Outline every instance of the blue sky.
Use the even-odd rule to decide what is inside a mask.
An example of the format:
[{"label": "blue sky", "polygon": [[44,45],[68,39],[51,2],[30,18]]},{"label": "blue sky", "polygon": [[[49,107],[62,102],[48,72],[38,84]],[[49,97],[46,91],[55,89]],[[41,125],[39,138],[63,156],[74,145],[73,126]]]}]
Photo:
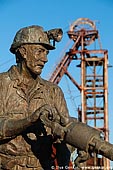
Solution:
[{"label": "blue sky", "polygon": [[[0,72],[7,71],[13,63],[15,65],[15,60],[14,55],[9,52],[9,49],[12,42],[15,34],[17,30],[25,26],[34,25],[38,25],[43,26],[45,30],[47,30],[58,27],[62,28],[64,33],[62,41],[56,45],[56,50],[50,52],[48,58],[49,61],[46,65],[42,76],[47,79],[52,72],[56,63],[58,63],[64,52],[64,50],[68,51],[69,49],[65,47],[69,40],[67,33],[69,29],[69,25],[79,18],[88,18],[96,23],[96,26],[99,32],[101,40],[102,48],[108,50],[108,54],[109,60],[110,65],[113,65],[113,1],[111,0],[53,0],[18,0],[20,1],[14,0],[0,0],[0,16],[1,20],[0,33]],[[112,66],[109,70],[109,98],[108,102],[109,108],[109,120],[110,138],[110,142],[113,143],[113,105],[112,100],[113,102],[113,90],[112,85],[113,69]],[[71,96],[72,101],[73,99],[73,106],[71,106],[70,101],[68,105],[71,114],[76,116],[76,114],[72,108],[76,110],[78,103],[77,104],[78,97],[74,101],[73,98],[75,96]],[[64,80],[66,87],[62,82],[61,86],[64,92],[68,94],[69,90],[67,79]],[[69,93],[66,97],[67,102],[69,101],[68,98]]]}]

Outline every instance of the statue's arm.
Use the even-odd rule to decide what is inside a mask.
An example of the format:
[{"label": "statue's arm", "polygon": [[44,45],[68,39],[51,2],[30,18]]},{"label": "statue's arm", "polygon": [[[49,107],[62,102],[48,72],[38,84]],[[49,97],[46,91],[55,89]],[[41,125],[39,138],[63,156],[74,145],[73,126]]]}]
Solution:
[{"label": "statue's arm", "polygon": [[49,105],[43,105],[43,106],[39,108],[33,113],[29,116],[22,119],[16,119],[5,117],[1,116],[3,117],[0,117],[0,140],[8,139],[9,138],[13,138],[18,135],[19,135],[27,128],[35,123],[39,118],[41,114],[45,114],[45,112],[49,114],[51,112],[50,107]]}]

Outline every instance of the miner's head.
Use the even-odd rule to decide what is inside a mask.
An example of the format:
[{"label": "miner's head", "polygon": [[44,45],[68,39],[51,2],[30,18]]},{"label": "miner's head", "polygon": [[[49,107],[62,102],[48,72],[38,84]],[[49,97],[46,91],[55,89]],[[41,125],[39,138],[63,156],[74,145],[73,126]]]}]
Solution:
[{"label": "miner's head", "polygon": [[[33,73],[37,74],[40,74],[44,65],[47,61],[47,55],[49,51],[55,49],[55,41],[60,41],[62,37],[62,30],[60,29],[55,29],[48,31],[44,31],[42,27],[40,26],[33,25],[33,26],[26,27],[21,29],[17,32],[15,36],[12,44],[10,48],[10,51],[14,54],[16,55],[16,62],[19,63],[25,62],[28,69],[29,68]],[[52,40],[53,40],[53,45],[49,42]]]}]

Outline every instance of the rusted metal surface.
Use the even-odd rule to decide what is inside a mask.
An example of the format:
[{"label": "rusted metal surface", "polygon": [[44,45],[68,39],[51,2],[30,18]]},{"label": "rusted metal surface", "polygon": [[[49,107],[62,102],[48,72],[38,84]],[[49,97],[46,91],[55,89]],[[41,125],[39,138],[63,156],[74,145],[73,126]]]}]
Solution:
[{"label": "rusted metal surface", "polygon": [[[72,47],[64,56],[61,61],[57,66],[55,70],[51,76],[49,80],[56,83],[59,83],[63,76],[63,75],[67,75],[80,92],[81,94],[81,112],[79,108],[79,119],[83,122],[88,124],[92,119],[92,126],[101,130],[104,132],[104,139],[109,142],[109,136],[108,115],[108,62],[108,51],[102,48],[101,44],[99,43],[99,49],[92,49],[92,45],[97,39],[100,42],[98,30],[96,30],[96,26],[95,23],[87,18],[81,18],[72,23],[67,33],[69,37],[73,42],[73,46]],[[81,84],[78,83],[69,72],[68,69],[71,62],[80,60],[80,64],[78,66],[81,70]],[[102,166],[107,167],[109,167],[109,160],[105,159],[102,158]],[[97,154],[95,159],[95,160],[99,158]],[[101,103],[99,103],[99,100],[101,100]],[[99,165],[95,163],[94,165]],[[95,161],[93,162],[97,162],[99,161]]]}]

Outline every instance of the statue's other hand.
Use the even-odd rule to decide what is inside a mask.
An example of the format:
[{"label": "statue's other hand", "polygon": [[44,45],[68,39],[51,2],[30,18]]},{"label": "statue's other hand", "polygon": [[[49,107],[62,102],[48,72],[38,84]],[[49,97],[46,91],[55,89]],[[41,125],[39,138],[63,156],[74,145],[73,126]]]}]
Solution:
[{"label": "statue's other hand", "polygon": [[69,117],[65,116],[66,114],[59,111],[56,106],[52,106],[54,107],[51,107],[51,113],[49,117],[49,120],[56,122],[63,126],[66,126],[69,122]]}]

